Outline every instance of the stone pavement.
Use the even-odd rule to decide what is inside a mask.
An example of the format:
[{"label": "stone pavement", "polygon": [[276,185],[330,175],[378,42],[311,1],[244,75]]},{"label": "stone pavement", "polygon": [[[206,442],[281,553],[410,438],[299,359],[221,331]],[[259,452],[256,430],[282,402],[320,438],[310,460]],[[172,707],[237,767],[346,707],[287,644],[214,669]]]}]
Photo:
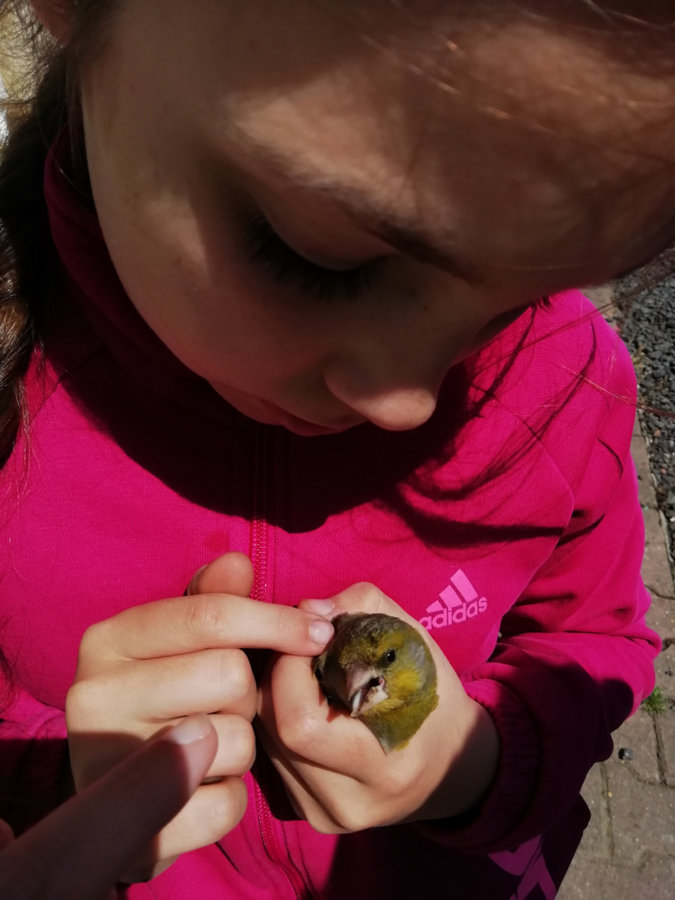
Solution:
[{"label": "stone pavement", "polygon": [[665,698],[665,711],[656,714],[642,708],[614,733],[614,750],[610,759],[594,766],[586,780],[582,793],[591,810],[592,817],[579,850],[558,894],[560,900],[675,900],[675,594],[663,530],[653,488],[645,442],[637,424],[632,447],[640,484],[640,496],[646,526],[646,548],[642,572],[654,603],[646,619],[663,640],[663,649],[657,660],[657,684]]}]

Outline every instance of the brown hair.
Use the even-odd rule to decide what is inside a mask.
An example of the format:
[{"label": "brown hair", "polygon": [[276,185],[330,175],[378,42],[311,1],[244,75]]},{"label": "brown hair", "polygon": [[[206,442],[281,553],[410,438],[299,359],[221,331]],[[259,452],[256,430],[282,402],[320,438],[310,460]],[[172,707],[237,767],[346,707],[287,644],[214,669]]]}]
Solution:
[{"label": "brown hair", "polygon": [[0,155],[0,466],[5,462],[12,450],[23,415],[22,381],[33,350],[40,339],[58,280],[58,265],[51,237],[43,189],[43,171],[48,150],[58,131],[69,121],[71,112],[77,105],[76,72],[85,51],[89,50],[102,18],[113,4],[106,0],[71,0],[74,18],[74,33],[68,47],[59,50],[33,16],[29,4],[20,0],[0,0],[0,23],[6,40],[8,28],[20,33],[22,42],[32,53],[31,81],[36,87],[33,96],[7,103],[12,125],[8,141]]}]

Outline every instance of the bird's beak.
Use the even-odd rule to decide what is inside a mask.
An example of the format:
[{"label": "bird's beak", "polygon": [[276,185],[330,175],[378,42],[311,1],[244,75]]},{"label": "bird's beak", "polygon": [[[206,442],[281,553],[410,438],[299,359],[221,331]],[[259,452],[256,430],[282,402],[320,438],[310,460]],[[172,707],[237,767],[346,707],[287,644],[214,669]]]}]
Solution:
[{"label": "bird's beak", "polygon": [[369,710],[387,696],[384,689],[385,681],[374,667],[352,666],[346,674],[346,683],[348,702],[351,716],[356,717]]}]

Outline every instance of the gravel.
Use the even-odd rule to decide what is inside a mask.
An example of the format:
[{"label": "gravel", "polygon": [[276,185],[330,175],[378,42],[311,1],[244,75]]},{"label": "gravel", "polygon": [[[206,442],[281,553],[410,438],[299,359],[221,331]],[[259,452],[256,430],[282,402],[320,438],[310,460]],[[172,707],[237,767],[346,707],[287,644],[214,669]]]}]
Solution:
[{"label": "gravel", "polygon": [[675,256],[671,253],[646,268],[613,284],[613,291],[618,310],[617,318],[620,331],[631,352],[637,375],[639,390],[639,404],[638,415],[647,446],[651,470],[655,481],[657,503],[665,521],[671,570],[675,579],[675,290]]}]

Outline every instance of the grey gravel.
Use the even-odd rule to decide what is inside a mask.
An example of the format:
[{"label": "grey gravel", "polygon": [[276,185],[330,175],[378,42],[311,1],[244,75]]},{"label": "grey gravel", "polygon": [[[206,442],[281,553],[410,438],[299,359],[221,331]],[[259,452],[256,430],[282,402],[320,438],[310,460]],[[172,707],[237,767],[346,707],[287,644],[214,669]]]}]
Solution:
[{"label": "grey gravel", "polygon": [[613,284],[614,294],[618,309],[618,325],[631,353],[637,374],[640,406],[638,414],[646,442],[652,474],[654,479],[657,503],[665,521],[670,564],[675,578],[675,432],[675,257],[670,254],[646,268]]}]

